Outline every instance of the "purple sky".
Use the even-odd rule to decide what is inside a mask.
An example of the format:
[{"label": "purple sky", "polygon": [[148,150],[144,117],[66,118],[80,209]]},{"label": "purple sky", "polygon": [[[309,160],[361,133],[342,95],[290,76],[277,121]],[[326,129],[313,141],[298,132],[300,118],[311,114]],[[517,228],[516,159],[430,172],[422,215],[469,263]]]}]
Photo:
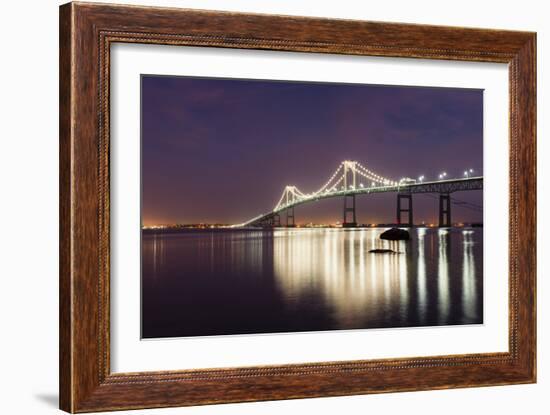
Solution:
[{"label": "purple sky", "polygon": [[[277,203],[286,184],[295,185],[304,192],[314,191],[324,184],[343,159],[356,160],[382,176],[394,179],[424,175],[429,181],[445,170],[450,177],[461,177],[465,169],[473,168],[476,175],[482,175],[483,145],[483,90],[464,89],[360,85],[155,76],[143,75],[142,80],[142,217],[144,225],[180,223],[238,223],[271,209]],[[358,223],[394,222],[396,194],[358,196]],[[342,199],[331,199],[296,207],[296,222],[335,222],[342,219]],[[437,221],[437,201],[424,195],[414,195],[415,223]],[[482,221],[482,214],[456,206],[453,210],[453,221]],[[482,205],[482,191],[453,194],[455,198]]]}]

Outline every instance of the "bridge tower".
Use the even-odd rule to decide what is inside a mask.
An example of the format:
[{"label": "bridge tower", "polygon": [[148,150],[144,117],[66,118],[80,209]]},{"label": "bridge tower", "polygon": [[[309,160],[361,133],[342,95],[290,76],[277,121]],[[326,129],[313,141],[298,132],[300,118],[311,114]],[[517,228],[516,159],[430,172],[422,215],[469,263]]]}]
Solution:
[{"label": "bridge tower", "polygon": [[286,209],[286,227],[295,227],[295,222],[294,217],[295,219],[294,212],[294,207],[290,207]]},{"label": "bridge tower", "polygon": [[[351,195],[345,195],[344,198],[343,221],[343,227],[357,227],[356,212],[355,194]],[[351,213],[351,220],[348,220],[348,213]]]},{"label": "bridge tower", "polygon": [[[406,227],[413,227],[413,199],[411,193],[397,193],[397,224]],[[408,213],[407,217],[408,221],[405,223],[402,222],[402,213]],[[402,203],[403,199],[408,201],[405,208]]]},{"label": "bridge tower", "polygon": [[[286,227],[295,227],[295,221],[294,206],[286,207],[285,213],[286,211]],[[287,186],[285,189],[285,197],[287,206],[295,201],[296,197],[296,190],[295,186]]]},{"label": "bridge tower", "polygon": [[449,193],[444,193],[446,194],[441,193],[439,201],[439,227],[451,227],[452,222],[451,221],[451,198]]},{"label": "bridge tower", "polygon": [[344,187],[345,190],[351,189],[355,189],[356,185],[356,166],[357,162],[353,161],[345,160],[343,163],[344,171],[343,175]]},{"label": "bridge tower", "polygon": [[[356,205],[355,194],[344,194],[343,221],[343,227],[357,227],[356,212]],[[354,190],[356,187],[356,166],[357,162],[353,161],[345,160],[343,163],[344,170],[343,175],[343,180],[344,190]],[[351,215],[351,220],[348,220],[348,213],[352,214]]]},{"label": "bridge tower", "polygon": [[275,227],[281,227],[281,224],[280,215],[281,214],[277,213],[273,215],[272,220],[272,226]]}]

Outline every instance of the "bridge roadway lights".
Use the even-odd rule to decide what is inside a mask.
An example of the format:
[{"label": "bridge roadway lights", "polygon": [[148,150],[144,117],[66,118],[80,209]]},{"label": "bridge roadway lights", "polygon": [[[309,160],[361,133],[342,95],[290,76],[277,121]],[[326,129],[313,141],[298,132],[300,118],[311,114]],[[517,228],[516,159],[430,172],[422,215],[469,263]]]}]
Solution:
[{"label": "bridge roadway lights", "polygon": [[451,227],[451,198],[448,193],[446,194],[440,194],[439,207],[439,227]]},{"label": "bridge roadway lights", "polygon": [[[357,227],[356,214],[355,194],[351,195],[345,195],[344,198],[343,220],[343,224],[342,226],[346,228],[351,227]],[[352,219],[351,221],[348,221],[348,213],[351,213]],[[351,202],[348,205],[348,201]]]},{"label": "bridge roadway lights", "polygon": [[294,207],[291,207],[286,209],[286,227],[295,227],[295,222],[294,217],[295,219],[294,212]]},{"label": "bridge roadway lights", "polygon": [[[397,224],[401,226],[408,227],[413,227],[413,203],[412,194],[402,194],[398,193],[397,196]],[[402,213],[408,213],[408,221],[404,224],[401,219],[402,217]],[[402,206],[402,202],[403,198],[408,200],[407,206],[405,207]]]}]

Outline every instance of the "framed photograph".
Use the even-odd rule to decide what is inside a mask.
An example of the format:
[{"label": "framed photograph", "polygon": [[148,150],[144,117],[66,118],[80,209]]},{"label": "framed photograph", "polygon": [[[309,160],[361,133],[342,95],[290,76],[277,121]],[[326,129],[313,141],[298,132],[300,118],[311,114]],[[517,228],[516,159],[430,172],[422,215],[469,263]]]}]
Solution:
[{"label": "framed photograph", "polygon": [[60,407],[69,413],[526,383],[536,382],[536,168],[536,34],[525,32],[80,3],[70,3],[60,7]]}]

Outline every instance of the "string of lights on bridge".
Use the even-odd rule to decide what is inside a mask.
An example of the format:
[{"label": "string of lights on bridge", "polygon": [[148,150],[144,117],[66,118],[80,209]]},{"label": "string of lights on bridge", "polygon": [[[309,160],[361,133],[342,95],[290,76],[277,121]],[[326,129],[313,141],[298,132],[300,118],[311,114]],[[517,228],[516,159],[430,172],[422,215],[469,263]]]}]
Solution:
[{"label": "string of lights on bridge", "polygon": [[[404,177],[397,181],[380,175],[374,172],[363,165],[359,162],[346,160],[340,163],[337,168],[326,182],[316,191],[309,193],[305,193],[293,185],[286,186],[279,200],[273,210],[277,211],[297,202],[321,197],[348,190],[363,189],[368,189],[370,184],[370,188],[387,187],[397,187],[411,184],[422,183],[427,179],[423,174],[416,179]],[[438,176],[439,181],[450,180],[446,171],[442,171]],[[474,172],[473,168],[464,171],[463,176],[467,178],[471,177]],[[366,178],[366,184],[361,180]]]}]

